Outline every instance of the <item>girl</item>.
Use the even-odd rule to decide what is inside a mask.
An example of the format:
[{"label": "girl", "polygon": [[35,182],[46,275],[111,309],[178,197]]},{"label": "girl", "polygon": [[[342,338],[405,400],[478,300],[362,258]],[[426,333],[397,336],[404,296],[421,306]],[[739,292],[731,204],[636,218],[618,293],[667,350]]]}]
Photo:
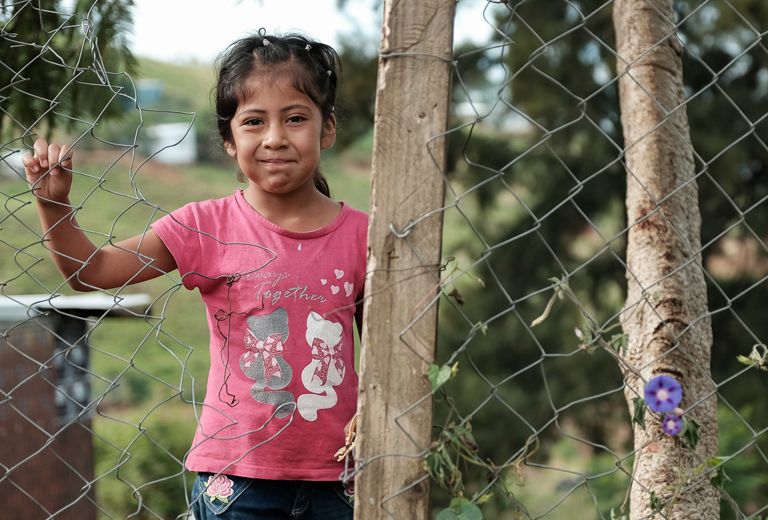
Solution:
[{"label": "girl", "polygon": [[198,290],[205,303],[210,334],[211,363],[206,395],[195,438],[184,463],[188,469],[199,473],[191,492],[194,518],[268,518],[335,519],[352,518],[351,502],[338,479],[344,468],[332,455],[345,441],[345,426],[355,414],[357,379],[354,369],[353,321],[361,322],[360,304],[365,275],[367,215],[341,203],[334,202],[319,168],[321,151],[334,144],[336,132],[335,102],[338,56],[332,48],[299,35],[273,36],[260,33],[234,42],[219,58],[215,100],[218,126],[226,152],[235,160],[248,186],[225,198],[192,203],[157,220],[145,234],[97,249],[77,226],[68,198],[71,182],[72,153],[67,147],[36,140],[33,155],[24,157],[27,176],[36,196],[39,216],[56,265],[73,288],[84,291],[114,288],[147,280],[178,268],[184,287]]}]

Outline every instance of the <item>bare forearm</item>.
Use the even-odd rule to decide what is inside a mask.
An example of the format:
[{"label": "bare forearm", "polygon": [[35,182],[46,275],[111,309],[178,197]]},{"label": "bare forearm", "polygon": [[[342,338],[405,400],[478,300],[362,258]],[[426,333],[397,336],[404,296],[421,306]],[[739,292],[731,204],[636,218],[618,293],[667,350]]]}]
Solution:
[{"label": "bare forearm", "polygon": [[74,216],[72,208],[67,204],[52,204],[38,201],[38,210],[43,231],[43,237],[56,266],[71,287],[79,291],[92,291],[102,289],[110,289],[151,279],[176,268],[173,258],[153,231],[149,230],[144,234],[124,240],[116,244],[111,243],[98,247],[93,243],[79,226]]},{"label": "bare forearm", "polygon": [[36,197],[37,208],[43,231],[43,238],[55,264],[72,288],[82,291],[114,288],[147,280],[176,269],[175,261],[158,235],[151,228],[141,234],[116,243],[94,245],[83,230],[78,225],[68,198],[72,181],[72,165],[71,150],[67,147],[48,143],[43,139],[36,139],[34,146],[34,155],[23,156],[27,179]]},{"label": "bare forearm", "polygon": [[76,222],[72,207],[65,203],[58,204],[37,200],[37,208],[43,233],[43,237],[46,247],[50,250],[52,259],[57,268],[72,287],[79,290],[90,290],[79,283],[79,278],[85,274],[89,261],[97,250],[96,246],[91,242]]}]

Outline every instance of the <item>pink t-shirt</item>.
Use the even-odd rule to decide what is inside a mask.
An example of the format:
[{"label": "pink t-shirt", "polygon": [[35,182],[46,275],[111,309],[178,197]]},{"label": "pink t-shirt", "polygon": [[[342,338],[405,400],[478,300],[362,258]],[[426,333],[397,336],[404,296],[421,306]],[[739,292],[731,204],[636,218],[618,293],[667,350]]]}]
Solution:
[{"label": "pink t-shirt", "polygon": [[338,480],[344,466],[332,457],[344,443],[344,427],[355,413],[358,379],[354,369],[354,327],[356,304],[361,298],[365,275],[367,244],[367,215],[344,205],[334,222],[316,231],[299,233],[284,230],[253,210],[239,189],[230,197],[189,204],[156,221],[152,226],[175,258],[185,288],[199,290],[205,304],[210,334],[210,368],[206,395],[194,441],[185,463],[190,471],[219,472],[252,478],[306,480]]}]

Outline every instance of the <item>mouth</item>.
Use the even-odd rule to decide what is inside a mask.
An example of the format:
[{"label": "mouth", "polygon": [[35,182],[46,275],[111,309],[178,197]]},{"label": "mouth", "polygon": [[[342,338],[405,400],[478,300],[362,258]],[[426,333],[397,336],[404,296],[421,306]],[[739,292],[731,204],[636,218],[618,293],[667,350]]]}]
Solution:
[{"label": "mouth", "polygon": [[288,159],[272,158],[268,158],[266,159],[259,159],[259,162],[267,164],[286,164],[294,161],[292,161]]}]

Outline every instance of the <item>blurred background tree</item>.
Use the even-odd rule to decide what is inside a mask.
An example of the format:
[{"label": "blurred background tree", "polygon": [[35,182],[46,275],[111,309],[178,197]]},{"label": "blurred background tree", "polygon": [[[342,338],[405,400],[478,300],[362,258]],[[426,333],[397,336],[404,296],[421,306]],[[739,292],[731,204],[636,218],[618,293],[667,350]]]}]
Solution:
[{"label": "blurred background tree", "polygon": [[[0,97],[0,136],[4,142],[43,128],[48,135],[57,127],[68,130],[79,124],[98,118],[107,120],[123,112],[118,97],[130,74],[135,70],[136,61],[130,49],[129,35],[132,22],[133,0],[115,0],[63,2],[59,0],[18,2],[4,0],[0,5],[0,23],[3,27],[4,39],[12,44],[0,46],[0,83],[3,87]],[[72,24],[79,24],[82,19],[87,21],[74,31]]]},{"label": "blurred background tree", "polygon": [[[498,501],[483,506],[492,519],[512,506],[512,495],[545,509],[562,497],[565,516],[571,500],[589,500],[589,493],[599,495],[598,508],[603,516],[622,505],[632,461],[619,459],[631,450],[630,418],[621,394],[622,378],[614,360],[584,333],[598,324],[604,340],[621,342],[618,315],[625,297],[625,182],[613,50],[612,5],[581,1],[554,3],[544,11],[531,2],[513,2],[495,21],[499,29],[488,46],[458,46],[454,83],[455,125],[449,136],[451,204],[446,216],[445,256],[455,257],[459,269],[469,268],[470,275],[455,283],[460,297],[443,299],[440,325],[439,360],[459,351],[460,374],[445,386],[437,417],[446,424],[464,418],[472,423],[479,458],[486,466],[464,468],[467,489],[477,493],[496,480]],[[750,413],[756,397],[768,390],[768,377],[753,369],[729,383],[727,379],[744,368],[735,361],[768,335],[759,300],[766,298],[766,211],[757,210],[767,195],[764,97],[768,82],[768,54],[759,40],[768,23],[768,10],[761,2],[745,0],[732,5],[677,2],[681,38],[686,47],[684,73],[702,215],[703,262],[707,269],[714,334],[712,371],[722,400],[731,406],[722,405],[722,455],[734,454],[732,438],[765,428],[765,421]],[[768,496],[768,478],[754,478],[754,463],[767,472],[765,456],[756,461],[745,454],[725,464],[732,481],[724,486],[733,497]],[[541,326],[531,327],[553,294],[551,280],[566,278],[576,301],[558,301]],[[504,464],[524,459],[535,487],[520,487],[520,464],[504,469]],[[552,457],[573,452],[569,471],[560,472]],[[750,451],[768,448],[765,435],[751,440]],[[743,499],[738,504],[748,513],[763,504]],[[527,441],[535,436],[538,450],[527,458]],[[723,518],[737,518],[729,506],[723,508]],[[447,497],[437,492],[436,503],[446,505]],[[536,497],[548,494],[548,505]]]}]

